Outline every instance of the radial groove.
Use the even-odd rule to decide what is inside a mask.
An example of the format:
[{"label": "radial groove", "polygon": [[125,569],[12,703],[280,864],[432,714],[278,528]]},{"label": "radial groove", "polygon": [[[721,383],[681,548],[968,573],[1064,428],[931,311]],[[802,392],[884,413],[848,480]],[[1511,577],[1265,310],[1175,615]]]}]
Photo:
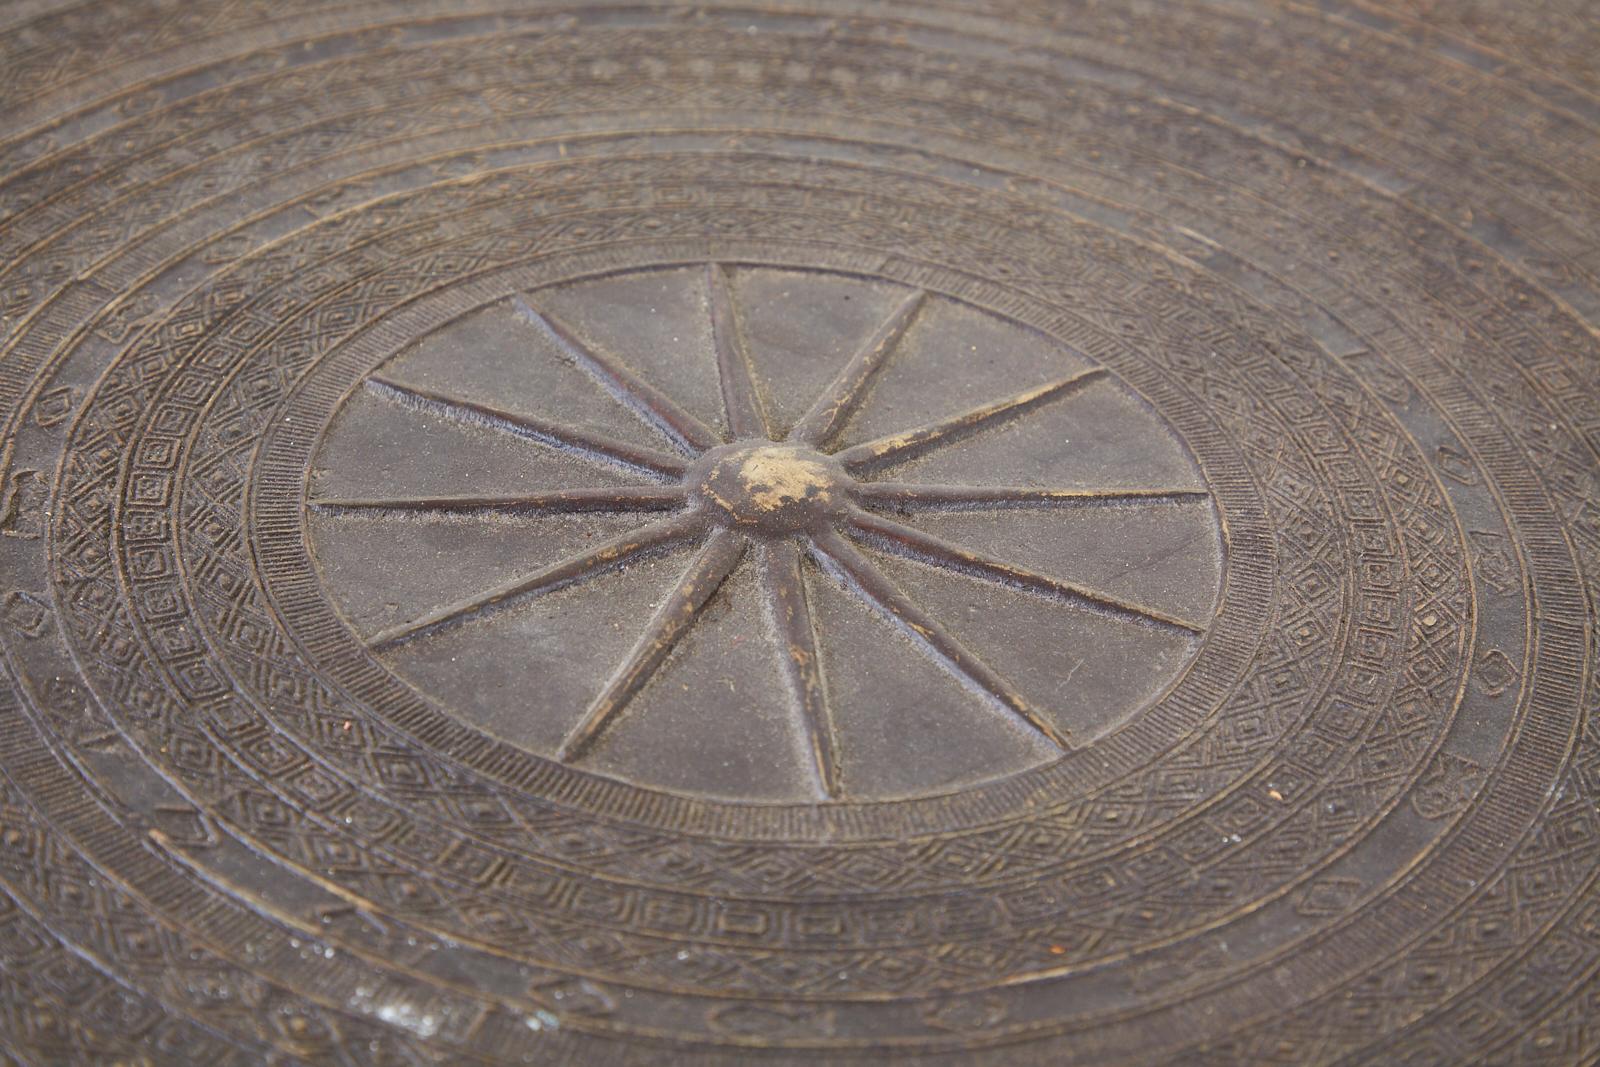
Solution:
[{"label": "radial groove", "polygon": [[722,442],[720,436],[703,422],[680,406],[663,392],[639,377],[623,363],[599,349],[584,342],[567,326],[549,314],[537,310],[520,297],[513,297],[512,304],[522,318],[542,331],[581,369],[594,378],[620,402],[691,455],[704,451]]},{"label": "radial groove", "polygon": [[725,269],[714,263],[707,266],[706,273],[713,342],[716,353],[721,390],[730,431],[735,438],[767,437],[768,429],[743,342],[737,313]]},{"label": "radial groove", "polygon": [[477,596],[438,609],[416,620],[374,634],[367,640],[370,648],[382,650],[502,607],[511,600],[549,592],[599,573],[647,550],[691,538],[704,530],[703,522],[691,513],[661,519],[644,527],[621,535],[583,553],[503,584]]},{"label": "radial groove", "polygon": [[792,541],[780,541],[769,546],[764,558],[766,587],[770,608],[782,646],[783,674],[800,716],[800,722],[822,796],[832,800],[840,795],[836,736],[820,662],[813,623],[805,591],[799,549]]},{"label": "radial groove", "polygon": [[620,441],[605,435],[564,426],[521,414],[514,414],[486,405],[373,376],[367,379],[367,387],[378,395],[423,409],[464,424],[482,426],[521,438],[617,464],[654,477],[681,477],[687,466],[682,459],[649,448]]},{"label": "radial groove", "polygon": [[1094,610],[1142,623],[1185,632],[1190,635],[1203,633],[1204,627],[1167,614],[973,552],[951,542],[864,511],[854,510],[847,523],[851,530],[892,552],[949,570],[975,577],[1074,600]]},{"label": "radial groove", "polygon": [[828,530],[813,535],[812,544],[822,563],[830,564],[844,575],[863,598],[916,638],[956,675],[1064,750],[1071,747],[1066,731],[1052,723],[975,655],[969,651],[886,578],[869,560],[834,531]]},{"label": "radial groove", "polygon": [[583,720],[568,734],[558,753],[558,758],[568,762],[582,757],[655,673],[693,623],[705,605],[742,558],[749,543],[740,535],[724,530],[714,533],[691,565],[674,593],[661,605],[626,660],[588,710]]},{"label": "radial groove", "polygon": [[923,305],[927,294],[920,290],[913,293],[898,305],[856,353],[790,432],[789,439],[824,450],[859,405],[872,379],[895,348]]},{"label": "radial groove", "polygon": [[308,506],[319,512],[332,515],[389,512],[463,515],[484,514],[568,514],[602,512],[620,513],[670,510],[685,504],[686,494],[681,486],[583,488],[504,496],[466,495],[388,498],[325,498],[309,501]]},{"label": "radial groove", "polygon": [[1062,397],[1105,375],[1104,368],[1093,368],[1077,374],[909,431],[887,436],[842,450],[836,456],[848,469],[859,472],[892,466],[967,436],[995,423],[1018,417],[1044,404]]},{"label": "radial groove", "polygon": [[1069,507],[1132,504],[1166,505],[1206,501],[1211,493],[1201,489],[1167,488],[1058,489],[1023,487],[994,487],[886,482],[862,482],[855,487],[856,497],[867,504],[922,510],[970,510],[1059,506]]}]

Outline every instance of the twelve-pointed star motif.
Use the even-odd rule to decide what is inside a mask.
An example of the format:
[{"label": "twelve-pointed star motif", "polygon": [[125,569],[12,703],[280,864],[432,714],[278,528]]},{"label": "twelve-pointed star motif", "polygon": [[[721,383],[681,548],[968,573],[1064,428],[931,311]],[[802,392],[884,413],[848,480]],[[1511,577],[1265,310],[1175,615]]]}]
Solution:
[{"label": "twelve-pointed star motif", "polygon": [[820,795],[835,799],[840,793],[837,745],[801,568],[806,554],[976,693],[1065,750],[1072,744],[1065,732],[923,610],[856,547],[856,542],[966,576],[1076,603],[1094,612],[1191,635],[1203,632],[1199,624],[985,555],[885,517],[879,511],[1125,504],[1177,504],[1208,499],[1208,492],[1190,488],[1049,489],[861,480],[1089,388],[1106,375],[1100,368],[1086,370],[920,427],[834,451],[834,444],[926,301],[927,293],[913,291],[888,315],[782,440],[773,435],[750,369],[726,272],[714,262],[705,269],[713,341],[729,440],[608,353],[578,336],[569,326],[519,297],[512,302],[520,317],[668,442],[661,450],[373,376],[365,383],[375,394],[442,416],[580,454],[646,476],[655,485],[569,489],[519,495],[320,499],[309,506],[328,514],[387,511],[437,514],[668,513],[663,517],[566,559],[369,636],[368,646],[380,652],[617,568],[651,551],[693,543],[699,551],[631,651],[559,747],[558,759],[575,762],[591,749],[673,652],[715,592],[753,548],[760,571],[760,588],[783,649],[779,666],[806,738]]}]

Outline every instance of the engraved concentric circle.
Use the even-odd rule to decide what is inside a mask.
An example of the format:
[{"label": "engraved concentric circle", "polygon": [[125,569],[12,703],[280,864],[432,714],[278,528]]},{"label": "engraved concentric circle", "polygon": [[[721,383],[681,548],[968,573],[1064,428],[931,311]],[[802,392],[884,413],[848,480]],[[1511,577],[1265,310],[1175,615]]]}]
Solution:
[{"label": "engraved concentric circle", "polygon": [[449,711],[535,753],[644,785],[754,801],[883,800],[945,792],[1046,763],[1116,728],[1163,695],[1197,652],[1220,592],[1223,551],[1217,514],[1193,456],[1154,409],[1097,363],[1038,332],[924,290],[834,273],[716,264],[618,273],[505,298],[447,323],[367,376],[323,435],[310,492],[312,552],[341,608],[372,651]]},{"label": "engraved concentric circle", "polygon": [[483,5],[454,0],[160,4],[22,0],[0,11],[0,1061],[57,1064],[1198,1064],[1585,1064],[1600,1056],[1600,734],[1596,728],[1600,495],[1600,86],[1583,5],[1518,3],[857,3],[851,0]]}]

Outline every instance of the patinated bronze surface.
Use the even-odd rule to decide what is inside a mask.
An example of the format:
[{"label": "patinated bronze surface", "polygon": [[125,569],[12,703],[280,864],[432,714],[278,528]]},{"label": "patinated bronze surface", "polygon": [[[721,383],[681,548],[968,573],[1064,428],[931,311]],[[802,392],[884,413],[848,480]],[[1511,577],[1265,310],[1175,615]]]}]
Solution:
[{"label": "patinated bronze surface", "polygon": [[0,17],[0,1061],[21,1064],[1580,1064],[1600,1061],[1600,629],[1600,18],[1582,0],[1049,2],[630,2],[9,0]]}]

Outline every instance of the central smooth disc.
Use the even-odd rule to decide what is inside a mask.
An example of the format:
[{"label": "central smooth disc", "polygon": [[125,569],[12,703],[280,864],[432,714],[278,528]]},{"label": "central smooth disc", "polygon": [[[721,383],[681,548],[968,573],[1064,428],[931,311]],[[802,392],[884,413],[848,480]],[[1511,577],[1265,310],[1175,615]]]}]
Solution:
[{"label": "central smooth disc", "polygon": [[848,502],[846,489],[851,479],[831,457],[808,448],[784,444],[765,443],[722,446],[707,453],[693,477],[701,504],[720,523],[773,533],[785,533],[814,527],[832,520]]}]

